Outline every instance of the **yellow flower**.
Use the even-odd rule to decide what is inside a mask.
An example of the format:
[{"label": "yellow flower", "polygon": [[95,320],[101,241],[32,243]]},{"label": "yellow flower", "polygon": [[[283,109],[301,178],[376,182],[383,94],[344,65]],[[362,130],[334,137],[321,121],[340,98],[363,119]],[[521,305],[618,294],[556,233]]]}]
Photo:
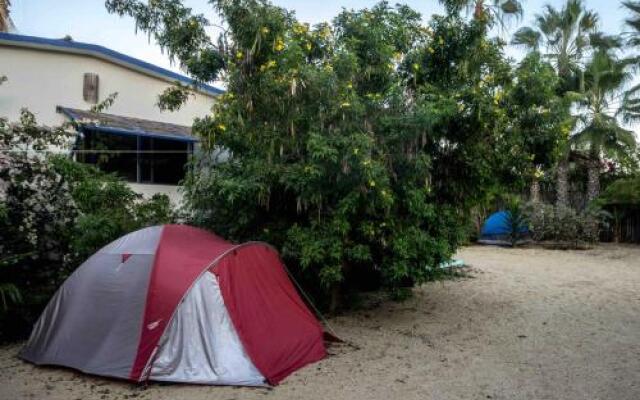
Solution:
[{"label": "yellow flower", "polygon": [[260,31],[263,35],[265,35],[269,33],[269,28],[265,26],[261,28]]},{"label": "yellow flower", "polygon": [[309,25],[305,23],[305,24],[296,23],[293,28],[294,33],[299,34],[301,34],[306,33],[309,29]]},{"label": "yellow flower", "polygon": [[278,52],[283,50],[285,47],[284,41],[280,38],[278,38],[275,43],[274,48]]},{"label": "yellow flower", "polygon": [[345,86],[349,89],[352,89],[353,87],[352,83],[350,82]]},{"label": "yellow flower", "polygon": [[370,180],[369,182],[369,186],[372,187],[372,188],[376,186],[376,182],[374,180]]},{"label": "yellow flower", "polygon": [[239,60],[243,59],[244,56],[243,52],[239,51],[237,51],[236,54],[236,58]]},{"label": "yellow flower", "polygon": [[226,126],[223,124],[218,124],[218,129],[224,132],[225,130],[226,132]]},{"label": "yellow flower", "polygon": [[308,41],[305,45],[306,50],[309,51],[312,49],[312,44],[309,42]]},{"label": "yellow flower", "polygon": [[271,60],[266,63],[262,65],[260,69],[264,71],[264,70],[272,68],[276,66],[276,62],[273,60]]},{"label": "yellow flower", "polygon": [[420,68],[419,64],[415,63],[412,64],[412,68],[414,71],[418,71]]},{"label": "yellow flower", "polygon": [[499,91],[495,93],[494,98],[494,104],[498,104],[502,98],[502,93],[503,92]]}]

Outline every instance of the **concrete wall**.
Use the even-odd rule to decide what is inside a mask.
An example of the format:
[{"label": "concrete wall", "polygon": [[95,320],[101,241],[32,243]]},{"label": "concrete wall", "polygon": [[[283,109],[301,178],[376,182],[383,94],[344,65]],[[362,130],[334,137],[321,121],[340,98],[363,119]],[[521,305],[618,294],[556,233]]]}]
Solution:
[{"label": "concrete wall", "polygon": [[52,126],[60,125],[66,119],[55,111],[57,105],[88,110],[93,104],[83,101],[83,77],[85,73],[95,73],[99,75],[99,96],[101,101],[114,91],[119,93],[115,103],[105,112],[129,117],[133,117],[190,126],[194,118],[209,114],[215,97],[199,93],[194,95],[180,110],[174,112],[162,111],[156,106],[158,95],[172,83],[112,63],[89,56],[7,46],[0,46],[0,75],[5,75],[9,80],[0,87],[0,115],[13,120],[17,119],[21,108],[26,107],[35,114],[41,124]]}]

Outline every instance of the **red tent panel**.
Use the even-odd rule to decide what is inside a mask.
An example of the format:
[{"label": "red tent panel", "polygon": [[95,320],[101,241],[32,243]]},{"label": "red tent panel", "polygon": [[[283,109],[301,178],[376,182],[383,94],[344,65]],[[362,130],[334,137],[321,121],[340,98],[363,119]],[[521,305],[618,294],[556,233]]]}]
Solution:
[{"label": "red tent panel", "polygon": [[131,380],[140,380],[144,369],[159,341],[180,301],[197,278],[216,258],[235,246],[219,237],[203,230],[183,225],[165,225],[157,249],[148,290],[144,318],[138,350],[130,376]]},{"label": "red tent panel", "polygon": [[277,384],[294,371],[310,363],[320,360],[326,356],[323,340],[323,329],[300,298],[289,278],[276,252],[265,244],[249,244],[239,248],[219,262],[212,270],[217,276],[224,301],[239,337],[247,353],[256,367],[271,384]]}]

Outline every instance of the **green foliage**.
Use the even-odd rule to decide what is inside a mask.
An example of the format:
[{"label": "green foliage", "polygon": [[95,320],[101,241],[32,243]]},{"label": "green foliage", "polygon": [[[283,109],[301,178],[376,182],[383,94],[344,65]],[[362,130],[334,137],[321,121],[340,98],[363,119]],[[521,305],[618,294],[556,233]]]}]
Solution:
[{"label": "green foliage", "polygon": [[615,181],[608,186],[600,196],[598,203],[603,206],[626,206],[640,206],[640,176],[634,176],[636,177],[623,178]]},{"label": "green foliage", "polygon": [[143,200],[123,182],[114,176],[103,173],[91,166],[76,163],[65,157],[45,157],[40,151],[55,145],[60,146],[68,142],[68,135],[62,128],[53,130],[39,127],[33,115],[25,110],[19,122],[11,124],[0,118],[0,341],[25,336],[43,307],[60,284],[77,266],[98,249],[125,233],[145,226],[171,222],[175,218],[167,196],[156,196],[149,200]]},{"label": "green foliage", "polygon": [[[529,159],[519,159],[527,163],[518,168],[519,171],[526,171],[530,174],[534,174],[538,171],[551,168],[557,160],[559,150],[567,140],[572,126],[572,119],[570,113],[570,102],[565,98],[557,95],[559,80],[551,65],[543,61],[541,55],[537,52],[531,52],[521,61],[515,72],[515,83],[507,100],[508,114],[511,124],[506,133],[512,135],[510,142],[517,144],[520,150],[529,155]],[[509,163],[514,167],[512,158]]]},{"label": "green foliage", "polygon": [[[215,48],[223,61],[221,70],[193,62],[201,51],[212,48],[208,42],[197,37],[185,44],[185,21],[196,21],[188,32],[200,32],[206,24],[203,16],[190,16],[190,11],[172,0],[158,0],[148,4],[134,0],[108,0],[108,10],[134,17],[138,27],[157,39],[159,44],[193,70],[222,73],[228,92],[219,98],[213,115],[196,121],[193,131],[202,138],[203,151],[194,159],[183,188],[190,221],[235,240],[266,240],[279,248],[290,268],[317,293],[360,287],[363,281],[374,281],[397,293],[408,283],[419,283],[429,278],[432,268],[449,259],[464,238],[467,210],[486,194],[483,189],[510,180],[514,172],[507,159],[525,157],[522,151],[496,152],[496,148],[513,148],[502,133],[508,124],[504,96],[511,83],[511,69],[502,52],[503,42],[487,39],[488,21],[484,18],[465,20],[456,12],[432,18],[427,27],[422,24],[420,15],[408,7],[382,2],[367,10],[344,10],[330,23],[308,26],[297,21],[293,14],[264,0],[212,1],[225,29]],[[217,164],[215,155],[222,148],[229,152],[230,160]]]},{"label": "green foliage", "polygon": [[519,198],[514,196],[510,197],[506,202],[505,210],[508,216],[506,221],[509,228],[509,239],[513,247],[517,246],[528,232],[529,224],[529,216],[526,212]]},{"label": "green foliage", "polygon": [[616,100],[622,93],[623,86],[632,78],[629,68],[630,60],[620,60],[608,51],[604,50],[597,50],[585,67],[584,76],[584,88],[578,106],[579,131],[572,137],[572,141],[578,149],[587,151],[593,159],[598,160],[603,157],[613,160],[625,166],[634,166],[635,161],[634,156],[637,149],[637,143],[633,132],[623,128],[617,118],[618,111],[615,106]]},{"label": "green foliage", "polygon": [[[543,53],[553,65],[561,79],[560,93],[579,89],[580,67],[590,48],[590,40],[592,35],[597,34],[598,15],[594,11],[586,9],[583,0],[567,0],[559,10],[552,5],[546,5],[543,13],[536,16],[534,26],[521,28],[514,35],[512,43],[536,51],[541,48],[545,49]],[[596,39],[602,37],[596,35]]]},{"label": "green foliage", "polygon": [[53,157],[50,161],[55,171],[60,174],[63,180],[69,184],[70,191],[79,212],[74,228],[70,244],[73,250],[71,266],[76,266],[104,245],[129,232],[148,226],[170,223],[175,220],[175,215],[167,196],[156,194],[150,199],[146,200],[132,190],[124,181],[112,174],[105,173],[92,166],[75,162],[65,157]]},{"label": "green foliage", "polygon": [[0,118],[0,282],[3,306],[0,310],[0,340],[27,327],[34,316],[33,311],[45,301],[65,272],[65,262],[70,252],[69,245],[73,225],[78,212],[67,184],[39,152],[52,144],[63,145],[69,136],[61,129],[46,129],[38,127],[33,114],[23,109],[19,122],[11,124]]},{"label": "green foliage", "polygon": [[536,203],[529,206],[528,217],[530,223],[533,239],[540,242],[550,242],[554,245],[565,248],[576,248],[592,244],[598,241],[601,224],[605,223],[608,214],[596,208],[589,208],[579,213],[570,207],[554,206],[540,203]]},{"label": "green foliage", "polygon": [[178,82],[175,82],[174,86],[166,88],[159,96],[157,104],[161,111],[175,111],[179,109],[181,105],[185,103],[192,94],[187,87]]},{"label": "green foliage", "polygon": [[96,113],[101,113],[105,111],[113,105],[118,96],[118,92],[113,92],[108,95],[104,100],[95,105],[91,107],[90,111]]}]

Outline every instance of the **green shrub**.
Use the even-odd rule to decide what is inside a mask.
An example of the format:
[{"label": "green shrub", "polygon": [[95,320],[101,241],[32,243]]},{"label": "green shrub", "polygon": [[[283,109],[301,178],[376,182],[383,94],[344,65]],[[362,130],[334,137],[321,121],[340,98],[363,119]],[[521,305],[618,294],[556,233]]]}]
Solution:
[{"label": "green shrub", "polygon": [[533,240],[540,242],[552,242],[562,247],[569,247],[573,248],[592,244],[598,241],[601,224],[605,223],[606,213],[596,208],[592,208],[579,212],[569,207],[555,206],[539,203],[529,205],[528,214]]},{"label": "green shrub", "polygon": [[506,203],[505,210],[507,213],[507,223],[509,230],[509,239],[512,246],[516,246],[527,234],[529,226],[529,216],[524,208],[520,199],[516,196],[507,198]]},{"label": "green shrub", "polygon": [[67,135],[62,129],[51,130],[38,127],[34,115],[24,110],[20,122],[12,125],[0,118],[0,151],[0,159],[0,341],[24,337],[50,297],[58,287],[80,263],[101,247],[128,232],[150,225],[173,222],[175,216],[167,196],[157,195],[145,201],[117,177],[102,172],[91,166],[77,163],[65,157],[44,157],[40,151],[65,142]]},{"label": "green shrub", "polygon": [[602,206],[640,206],[640,175],[637,176],[619,179],[608,185],[606,189],[602,192],[597,200],[598,204]]},{"label": "green shrub", "polygon": [[149,199],[143,199],[141,195],[134,192],[123,180],[112,174],[107,174],[90,165],[78,163],[66,157],[53,157],[51,160],[53,167],[69,185],[72,196],[79,211],[74,227],[70,245],[73,250],[73,265],[80,263],[104,245],[129,232],[148,226],[175,222],[176,216],[169,199],[166,195],[157,194]]}]

